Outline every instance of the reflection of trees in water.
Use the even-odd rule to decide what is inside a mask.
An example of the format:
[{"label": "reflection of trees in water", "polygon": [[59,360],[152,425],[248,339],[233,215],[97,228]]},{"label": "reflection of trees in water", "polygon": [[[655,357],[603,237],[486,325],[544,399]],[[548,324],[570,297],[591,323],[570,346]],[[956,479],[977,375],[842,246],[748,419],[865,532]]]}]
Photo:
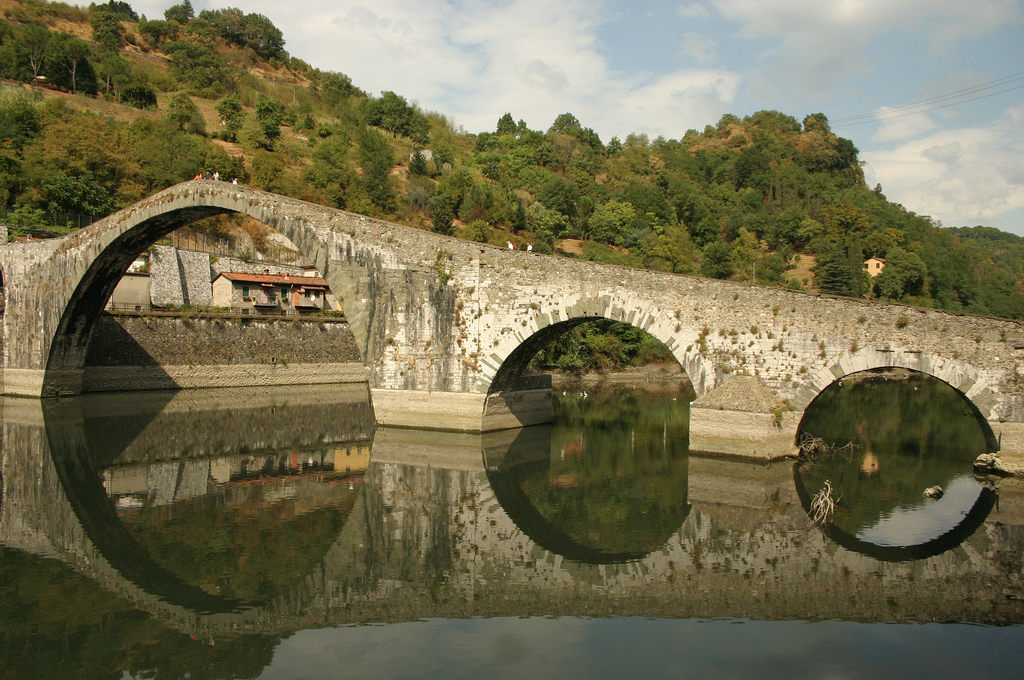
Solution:
[{"label": "reflection of trees in water", "polygon": [[0,548],[0,666],[13,677],[38,678],[109,677],[112,669],[122,669],[135,677],[159,677],[210,679],[230,677],[256,677],[272,660],[279,637],[248,635],[218,640],[216,645],[205,644],[168,628],[59,562],[28,555],[19,551]]},{"label": "reflection of trees in water", "polygon": [[[637,391],[600,391],[582,397],[578,395],[556,399],[549,458],[500,470],[500,486],[514,485],[532,511],[571,543],[599,553],[635,558],[659,548],[681,525],[687,513],[687,447],[688,404],[683,400],[673,401]],[[545,547],[559,553],[559,547],[549,543]],[[515,520],[516,508],[505,508]]]},{"label": "reflection of trees in water", "polygon": [[894,380],[870,373],[842,379],[821,394],[808,410],[801,425],[801,431],[823,439],[830,446],[839,447],[854,441],[853,449],[799,464],[798,473],[811,494],[830,480],[840,501],[833,522],[851,535],[876,524],[880,518],[896,510],[918,507],[927,502],[921,495],[926,488],[937,485],[947,488],[954,477],[970,472],[974,459],[987,448],[986,437],[969,405],[960,394],[943,382],[918,373],[907,373]]}]

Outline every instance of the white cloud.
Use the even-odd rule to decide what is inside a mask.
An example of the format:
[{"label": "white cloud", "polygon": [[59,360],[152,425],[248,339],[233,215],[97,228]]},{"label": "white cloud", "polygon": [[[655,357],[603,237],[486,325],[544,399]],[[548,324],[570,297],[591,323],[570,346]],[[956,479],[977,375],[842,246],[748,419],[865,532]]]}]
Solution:
[{"label": "white cloud", "polygon": [[874,112],[875,120],[879,121],[879,126],[871,139],[877,143],[889,142],[913,138],[929,132],[937,127],[936,123],[925,113],[905,113],[891,107],[881,107]]},{"label": "white cloud", "polygon": [[680,5],[677,9],[678,14],[683,18],[692,19],[706,18],[712,15],[711,14],[710,10],[704,5],[700,3],[690,3],[688,4]]},{"label": "white cloud", "polygon": [[681,52],[700,63],[708,63],[716,61],[717,57],[716,46],[716,42],[714,38],[694,32],[688,32],[683,34]]},{"label": "white cloud", "polygon": [[[869,186],[880,182],[887,197],[920,214],[931,215],[947,226],[984,224],[1012,229],[1001,222],[1024,208],[1024,172],[1019,161],[1024,155],[1023,106],[1007,111],[998,124],[990,128],[972,128],[940,131],[887,150],[862,153]],[[1024,225],[1015,225],[1018,233]]]},{"label": "white cloud", "polygon": [[622,95],[614,99],[616,106],[605,108],[600,115],[600,128],[595,127],[606,141],[614,134],[621,138],[631,132],[680,138],[689,127],[702,127],[709,122],[717,121],[734,100],[741,81],[737,74],[723,70],[698,70],[694,69],[666,75],[646,84],[638,86],[623,85]]},{"label": "white cloud", "polygon": [[866,75],[872,71],[866,52],[871,43],[883,36],[898,34],[919,36],[938,51],[944,51],[963,38],[976,37],[996,28],[1024,24],[1024,8],[1014,0],[977,0],[969,4],[959,0],[838,0],[810,4],[804,0],[711,0],[721,16],[738,23],[738,37],[768,41],[770,51],[766,71],[775,79],[790,81],[810,91],[828,89],[847,74]]}]

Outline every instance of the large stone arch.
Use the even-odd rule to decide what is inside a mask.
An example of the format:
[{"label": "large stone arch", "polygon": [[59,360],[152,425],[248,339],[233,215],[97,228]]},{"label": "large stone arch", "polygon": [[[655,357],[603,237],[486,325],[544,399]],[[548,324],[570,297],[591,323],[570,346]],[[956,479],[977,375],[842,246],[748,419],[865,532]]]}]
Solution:
[{"label": "large stone arch", "polygon": [[[331,214],[317,215],[315,209],[298,214],[294,209],[283,209],[260,192],[234,186],[228,192],[225,185],[208,181],[189,182],[162,200],[153,200],[114,214],[88,227],[73,247],[88,249],[88,257],[67,258],[71,265],[65,275],[66,280],[78,282],[61,308],[59,298],[54,301],[59,317],[45,362],[44,394],[75,392],[75,377],[83,366],[93,327],[119,280],[135,257],[168,233],[203,218],[226,213],[244,214],[278,231],[290,240],[327,276],[329,243],[322,225],[330,220]],[[367,313],[353,313],[354,332],[360,351],[365,355],[368,331],[358,323],[368,317]]]}]

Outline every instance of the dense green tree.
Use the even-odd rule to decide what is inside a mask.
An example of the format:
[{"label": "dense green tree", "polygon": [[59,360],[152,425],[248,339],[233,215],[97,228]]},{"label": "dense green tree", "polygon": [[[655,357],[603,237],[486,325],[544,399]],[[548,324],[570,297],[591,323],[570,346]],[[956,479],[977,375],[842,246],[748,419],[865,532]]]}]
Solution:
[{"label": "dense green tree", "polygon": [[495,213],[497,206],[497,199],[492,183],[474,182],[467,192],[460,206],[458,215],[464,222],[481,221],[488,223],[495,221]]},{"label": "dense green tree", "polygon": [[558,212],[565,216],[568,220],[572,220],[577,216],[578,212],[576,201],[578,197],[578,189],[570,182],[559,175],[550,175],[540,188],[537,194],[537,198],[545,207]]},{"label": "dense green tree", "polygon": [[[851,295],[855,287],[854,278],[855,274],[851,269],[850,263],[845,249],[836,244],[828,244],[818,251],[817,263],[814,272],[816,285],[821,292],[842,295]],[[859,275],[859,268],[856,275]]]},{"label": "dense green tree", "polygon": [[633,222],[636,212],[634,206],[628,202],[613,199],[599,205],[590,216],[588,223],[587,238],[606,243],[615,244],[623,244],[626,239],[626,231]]},{"label": "dense green tree", "polygon": [[46,59],[46,76],[52,83],[70,89],[73,95],[80,90],[89,93],[95,93],[97,89],[95,73],[89,59],[92,49],[88,42],[70,35],[59,34],[49,41]]},{"label": "dense green tree", "polygon": [[131,62],[114,52],[107,52],[102,55],[99,64],[98,75],[104,80],[104,92],[110,94],[117,94],[124,86],[128,84],[131,72]]},{"label": "dense green tree", "polygon": [[104,4],[90,4],[89,8],[91,12],[104,11],[111,13],[121,21],[137,22],[140,18],[128,3],[121,0],[110,0]]},{"label": "dense green tree", "polygon": [[926,292],[927,268],[922,260],[916,253],[899,248],[894,248],[887,255],[885,268],[874,280],[874,286],[878,295],[887,299],[900,300],[908,296],[923,296]]},{"label": "dense green tree", "polygon": [[194,129],[199,126],[197,121],[202,121],[202,117],[197,107],[190,97],[185,92],[179,92],[171,98],[163,115],[164,119],[175,124],[179,129],[193,131],[199,131]]},{"label": "dense green tree", "polygon": [[353,85],[350,78],[346,75],[341,73],[313,69],[308,75],[311,82],[310,87],[316,98],[323,102],[324,107],[329,110],[334,110],[343,102],[354,96],[358,96],[362,94],[360,90]]},{"label": "dense green tree", "polygon": [[658,186],[649,182],[633,179],[622,186],[618,193],[621,199],[632,204],[636,210],[638,214],[650,213],[656,216],[660,223],[665,224],[675,221],[675,212],[667,199],[663,190]]},{"label": "dense green tree", "polygon": [[384,91],[380,98],[372,100],[367,104],[367,120],[368,124],[379,127],[394,134],[408,137],[418,144],[427,144],[429,140],[429,122],[425,116],[407,103],[404,98],[391,91]]},{"label": "dense green tree", "polygon": [[284,49],[285,42],[281,31],[265,15],[254,13],[246,15],[243,36],[244,44],[249,47],[260,56],[266,59],[275,58],[280,60],[288,56]]},{"label": "dense green tree", "polygon": [[254,110],[255,121],[259,126],[264,139],[268,141],[270,149],[280,136],[280,127],[283,122],[284,112],[283,106],[277,101],[261,93],[257,98]]},{"label": "dense green tree", "polygon": [[129,199],[138,200],[159,189],[192,177],[196,172],[212,170],[205,166],[207,140],[188,134],[179,128],[176,123],[161,119],[155,120],[143,118],[132,123],[122,134],[127,156],[134,166],[128,174],[137,184],[126,191]]},{"label": "dense green tree", "polygon": [[19,43],[24,47],[32,73],[32,78],[37,79],[41,74],[45,65],[46,59],[49,49],[49,44],[53,34],[45,27],[34,24],[29,24],[21,27]]},{"label": "dense green tree", "polygon": [[372,128],[363,128],[357,133],[358,155],[363,172],[362,180],[365,191],[373,205],[384,214],[393,212],[395,208],[395,194],[390,182],[390,173],[394,165],[394,156],[391,146],[386,137]]},{"label": "dense green tree", "polygon": [[496,128],[496,133],[500,135],[511,135],[516,133],[516,125],[510,113],[505,113],[498,121]]},{"label": "dense green tree", "polygon": [[526,210],[521,201],[513,196],[510,200],[512,201],[513,205],[511,210],[508,214],[508,227],[514,233],[518,233],[526,229],[528,225]]},{"label": "dense green tree", "polygon": [[346,196],[352,177],[349,160],[350,142],[346,136],[336,135],[319,142],[313,153],[313,164],[306,172],[306,179],[322,192],[327,203],[335,207],[344,208],[346,203]]},{"label": "dense green tree", "polygon": [[731,254],[731,259],[733,266],[756,283],[756,267],[759,257],[759,244],[756,235],[748,229],[741,227],[738,236],[734,242]]},{"label": "dense green tree", "polygon": [[139,22],[138,27],[140,33],[146,38],[147,42],[151,48],[156,48],[166,42],[176,40],[179,32],[179,23],[168,20],[144,20]]},{"label": "dense green tree", "polygon": [[453,223],[456,216],[454,201],[450,195],[444,194],[436,194],[430,198],[428,203],[432,218],[432,228],[435,232],[446,235],[450,235],[454,232]]},{"label": "dense green tree", "polygon": [[120,100],[125,103],[137,108],[155,108],[157,105],[157,96],[153,89],[148,85],[139,83],[133,83],[123,88],[120,93]]},{"label": "dense green tree", "polygon": [[186,24],[196,17],[192,6],[190,0],[183,0],[183,2],[169,7],[164,13],[165,19],[176,22],[180,24]]},{"label": "dense green tree", "polygon": [[19,151],[26,144],[40,134],[42,130],[42,120],[39,102],[27,94],[19,92],[0,96],[0,144]]},{"label": "dense green tree", "polygon": [[722,279],[730,277],[733,271],[732,254],[732,247],[724,241],[715,241],[706,245],[703,250],[703,259],[699,272],[704,276]]},{"label": "dense green tree", "polygon": [[90,178],[70,176],[62,172],[50,176],[42,185],[43,192],[48,199],[48,209],[57,221],[63,218],[65,224],[71,224],[79,216],[99,217],[109,211],[110,192]]},{"label": "dense green tree", "polygon": [[230,95],[221,99],[216,103],[215,108],[220,118],[220,123],[223,130],[224,138],[230,141],[236,141],[239,133],[243,126],[246,114],[239,100],[234,95]]},{"label": "dense green tree", "polygon": [[430,173],[429,172],[426,156],[421,149],[417,149],[410,155],[409,167],[409,172],[414,175],[425,176]]},{"label": "dense green tree", "polygon": [[255,186],[267,191],[275,191],[284,171],[284,165],[281,159],[270,151],[259,149],[253,155],[251,180]]},{"label": "dense green tree", "polygon": [[221,84],[227,80],[226,64],[221,56],[209,46],[184,40],[178,40],[165,44],[162,50],[168,54],[174,75],[180,80],[197,88],[209,88],[217,84]]},{"label": "dense green tree", "polygon": [[112,11],[104,6],[93,11],[90,18],[93,40],[102,52],[118,52],[124,44],[124,37],[122,33],[119,17]]},{"label": "dense green tree", "polygon": [[10,226],[13,236],[24,236],[34,231],[48,228],[52,226],[52,220],[47,216],[46,212],[41,209],[25,205],[20,205],[8,213],[5,218],[5,222]]},{"label": "dense green tree", "polygon": [[865,259],[861,245],[861,241],[859,236],[855,236],[849,239],[847,247],[847,257],[848,265],[851,275],[850,287],[848,294],[852,297],[861,297],[865,295],[871,286],[870,275],[864,270],[863,265]]}]

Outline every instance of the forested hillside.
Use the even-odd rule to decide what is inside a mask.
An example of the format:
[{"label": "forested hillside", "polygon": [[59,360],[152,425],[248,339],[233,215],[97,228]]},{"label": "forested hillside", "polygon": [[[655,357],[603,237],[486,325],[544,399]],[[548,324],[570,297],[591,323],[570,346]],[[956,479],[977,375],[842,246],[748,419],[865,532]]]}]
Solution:
[{"label": "forested hillside", "polygon": [[[195,13],[187,0],[156,18],[139,17],[127,3],[116,0],[86,8],[34,1],[0,0],[4,21],[0,26],[0,208],[15,234],[38,229],[71,230],[170,185],[209,171],[267,190],[478,241],[525,246],[626,265],[855,296],[866,296],[990,315],[1024,318],[1024,239],[989,227],[945,229],[886,200],[882,187],[867,188],[853,141],[834,135],[825,116],[762,111],[743,118],[731,115],[675,140],[632,135],[604,140],[569,112],[558,116],[546,130],[532,130],[512,112],[495,112],[495,129],[468,134],[441,113],[424,112],[395,92],[365,93],[343,73],[322,70],[288,55],[284,36],[267,17],[233,8]],[[193,227],[213,233],[245,226],[223,217]],[[872,280],[863,269],[868,257],[885,258],[885,270]]]}]

